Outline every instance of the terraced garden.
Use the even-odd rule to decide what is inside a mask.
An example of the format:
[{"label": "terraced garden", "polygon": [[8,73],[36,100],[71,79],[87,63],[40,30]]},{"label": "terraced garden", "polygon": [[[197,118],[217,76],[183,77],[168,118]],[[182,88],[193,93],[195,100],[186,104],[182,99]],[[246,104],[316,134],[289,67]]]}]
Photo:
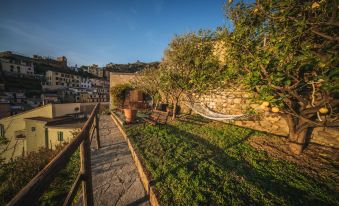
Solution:
[{"label": "terraced garden", "polygon": [[[148,125],[144,127],[140,124],[129,126],[126,130],[152,177],[158,192],[161,205],[338,205],[338,179],[337,164],[334,160],[317,159],[313,160],[311,156],[312,152],[306,152],[300,158],[292,160],[286,151],[272,152],[274,147],[267,147],[273,142],[284,142],[283,138],[264,134],[256,131],[222,123],[206,120],[196,116],[189,116],[159,127]],[[303,163],[311,164],[312,168],[304,167]],[[312,165],[319,163],[319,167]],[[307,163],[306,159],[312,162]]]}]

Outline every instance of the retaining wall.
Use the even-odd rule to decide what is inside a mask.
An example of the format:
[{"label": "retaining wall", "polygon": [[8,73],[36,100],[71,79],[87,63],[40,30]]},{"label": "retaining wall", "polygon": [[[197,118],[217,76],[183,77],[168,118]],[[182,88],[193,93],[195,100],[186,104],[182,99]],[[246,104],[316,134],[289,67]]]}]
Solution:
[{"label": "retaining wall", "polygon": [[[261,131],[272,133],[278,135],[284,136],[288,136],[289,129],[286,120],[277,113],[271,112],[269,108],[264,108],[259,104],[253,101],[253,93],[247,91],[241,88],[236,89],[229,89],[222,92],[209,93],[198,97],[196,95],[196,101],[200,101],[212,110],[225,114],[242,114],[247,113],[252,110],[260,115],[260,120],[254,121],[230,121],[228,122],[236,125],[250,128]],[[339,128],[315,128],[312,133],[311,138],[311,142],[320,144],[339,148]]]}]

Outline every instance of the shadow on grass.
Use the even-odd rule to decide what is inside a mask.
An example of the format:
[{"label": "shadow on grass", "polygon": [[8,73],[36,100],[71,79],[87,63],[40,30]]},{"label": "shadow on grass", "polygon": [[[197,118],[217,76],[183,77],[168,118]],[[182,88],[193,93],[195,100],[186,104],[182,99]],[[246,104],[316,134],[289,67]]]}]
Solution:
[{"label": "shadow on grass", "polygon": [[[195,168],[200,162],[207,161],[227,173],[230,174],[234,173],[242,178],[251,185],[252,185],[264,192],[266,198],[269,198],[272,194],[280,199],[283,198],[285,203],[292,205],[330,205],[334,204],[318,198],[317,195],[310,194],[306,191],[297,188],[291,185],[286,180],[278,179],[268,172],[260,172],[254,168],[244,159],[240,158],[240,160],[230,156],[225,150],[226,149],[231,148],[243,143],[251,137],[254,132],[252,132],[243,138],[231,144],[224,149],[221,148],[198,136],[186,131],[184,131],[173,125],[167,125],[160,127],[160,131],[166,129],[166,133],[175,135],[184,142],[190,144],[197,144],[204,145],[208,152],[200,157],[197,157],[189,161],[180,163],[175,167],[165,173],[154,179],[153,183],[162,182],[168,175],[176,175],[181,168]],[[243,191],[240,195],[242,201],[247,204],[257,204],[262,205],[263,203],[259,200],[254,200],[250,195]],[[159,137],[163,139],[167,137]],[[310,180],[311,182],[315,182],[314,180]],[[243,182],[237,182],[240,184]],[[275,203],[281,203],[281,201]]]}]

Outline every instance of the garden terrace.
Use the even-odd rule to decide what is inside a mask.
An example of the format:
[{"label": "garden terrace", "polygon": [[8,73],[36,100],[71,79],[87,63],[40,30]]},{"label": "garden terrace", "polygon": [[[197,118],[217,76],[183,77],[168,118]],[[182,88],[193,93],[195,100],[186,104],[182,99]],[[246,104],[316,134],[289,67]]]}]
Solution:
[{"label": "garden terrace", "polygon": [[[287,150],[282,151],[275,148],[279,143],[281,149],[288,145],[287,141],[283,138],[232,125],[211,121],[195,116],[189,116],[159,127],[148,125],[144,126],[139,124],[126,127],[127,134],[142,160],[145,168],[150,174],[153,184],[157,191],[159,200],[161,205],[338,205],[338,181],[336,157],[336,151],[321,148],[317,148],[313,145],[299,157],[294,157]],[[324,158],[319,158],[318,153],[322,153]]]}]

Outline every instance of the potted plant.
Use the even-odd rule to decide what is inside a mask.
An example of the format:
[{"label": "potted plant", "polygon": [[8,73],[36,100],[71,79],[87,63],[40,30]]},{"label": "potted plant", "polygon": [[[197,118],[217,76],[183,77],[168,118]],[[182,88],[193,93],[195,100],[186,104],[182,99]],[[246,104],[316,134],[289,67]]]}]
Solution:
[{"label": "potted plant", "polygon": [[129,84],[119,84],[111,88],[110,91],[112,103],[112,106],[114,109],[119,108],[123,108],[124,104],[124,102],[127,98],[130,91],[133,89],[131,85]]},{"label": "potted plant", "polygon": [[133,123],[136,118],[137,114],[137,111],[136,102],[128,102],[125,108],[123,109],[126,121],[126,123]]}]

